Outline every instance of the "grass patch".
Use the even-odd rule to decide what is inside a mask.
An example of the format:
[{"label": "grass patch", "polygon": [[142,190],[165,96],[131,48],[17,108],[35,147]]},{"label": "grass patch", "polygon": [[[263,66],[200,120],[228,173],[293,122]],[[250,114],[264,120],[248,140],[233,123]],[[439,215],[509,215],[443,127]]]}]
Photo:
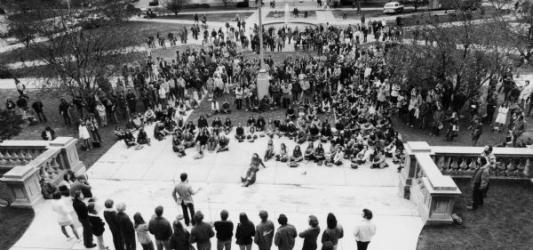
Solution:
[{"label": "grass patch", "polygon": [[439,226],[425,226],[420,234],[417,249],[530,249],[533,244],[531,233],[533,229],[533,222],[530,209],[533,205],[533,185],[527,181],[491,181],[489,190],[483,206],[475,211],[469,211],[465,209],[466,201],[470,201],[470,194],[471,190],[469,180],[457,179],[455,181],[463,193],[463,197],[458,200],[454,212],[459,214],[464,220],[464,224],[460,226],[455,225]]},{"label": "grass patch", "polygon": [[23,234],[31,223],[34,217],[34,213],[33,209],[15,208],[4,207],[0,207],[0,250],[5,250],[10,249],[12,245],[14,245]]},{"label": "grass patch", "polygon": [[[247,18],[253,14],[253,12],[240,12],[236,14],[231,12],[227,13],[211,13],[207,12],[205,13],[206,19],[207,21],[228,22],[235,22],[237,14],[241,19],[245,19]],[[178,14],[177,16],[173,15],[159,16],[153,19],[159,19],[180,20],[188,20],[193,21],[194,19],[194,14]],[[199,18],[201,18],[202,14],[199,14]]]},{"label": "grass patch", "polygon": [[[175,33],[184,27],[190,27],[190,25],[182,24],[156,23],[152,22],[125,22],[119,25],[110,27],[102,27],[97,29],[86,31],[89,32],[97,32],[103,29],[111,29],[118,34],[125,36],[124,40],[128,40],[126,44],[119,44],[122,46],[132,46],[145,45],[148,37],[153,36],[155,37],[158,32],[163,36],[166,37],[169,32]],[[0,53],[0,64],[6,64],[24,61],[31,61],[40,59],[31,49],[23,48],[19,48],[8,52]]]}]

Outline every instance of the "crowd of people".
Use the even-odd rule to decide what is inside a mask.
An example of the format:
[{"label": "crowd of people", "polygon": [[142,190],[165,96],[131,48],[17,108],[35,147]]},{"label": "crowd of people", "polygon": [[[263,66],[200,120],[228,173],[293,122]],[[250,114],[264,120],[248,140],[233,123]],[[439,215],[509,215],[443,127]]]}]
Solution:
[{"label": "crowd of people", "polygon": [[[59,191],[54,194],[52,207],[62,232],[68,240],[73,239],[67,230],[69,227],[76,239],[81,240],[75,225],[80,224],[83,231],[82,235],[84,246],[90,248],[109,249],[104,240],[103,234],[108,228],[111,234],[115,250],[135,250],[138,242],[144,250],[162,249],[169,250],[191,250],[195,244],[198,250],[211,250],[211,238],[216,237],[216,248],[220,250],[230,250],[233,240],[242,249],[251,250],[254,242],[260,250],[268,250],[275,246],[279,249],[288,250],[294,249],[296,238],[301,238],[303,242],[302,250],[317,250],[320,242],[321,250],[335,250],[344,237],[344,230],[333,213],[329,213],[326,218],[326,228],[321,232],[317,216],[309,214],[307,227],[298,233],[295,226],[288,223],[288,218],[284,213],[280,214],[277,220],[280,226],[276,229],[274,224],[269,218],[268,212],[264,210],[259,212],[260,222],[255,225],[245,212],[241,212],[236,226],[229,218],[229,212],[225,210],[220,211],[220,219],[216,221],[205,221],[203,213],[194,209],[192,196],[201,189],[194,191],[188,181],[188,176],[185,172],[180,175],[181,182],[175,186],[173,196],[178,206],[182,206],[183,214],[179,214],[172,223],[163,216],[164,210],[163,206],[157,206],[149,222],[145,221],[143,215],[137,211],[131,218],[126,212],[126,203],[116,203],[108,198],[103,204],[99,204],[93,195],[86,176],[75,176],[72,172],[67,172],[61,182]],[[376,225],[372,222],[373,214],[370,209],[363,209],[361,220],[354,229],[353,234],[356,240],[357,249],[362,250],[366,249],[376,232]],[[94,245],[94,236],[98,241]],[[185,220],[185,227],[180,221]],[[321,237],[318,243],[320,233]]]}]

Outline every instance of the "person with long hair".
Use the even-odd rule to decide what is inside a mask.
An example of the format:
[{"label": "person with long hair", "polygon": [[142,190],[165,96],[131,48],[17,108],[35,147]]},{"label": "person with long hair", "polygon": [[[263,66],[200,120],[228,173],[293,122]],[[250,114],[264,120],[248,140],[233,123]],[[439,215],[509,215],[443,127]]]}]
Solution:
[{"label": "person with long hair", "polygon": [[190,241],[190,234],[183,226],[180,221],[182,218],[183,220],[182,216],[178,216],[176,219],[173,223],[173,233],[171,237],[169,242],[170,246],[170,249],[175,250],[182,250],[180,249],[186,250],[193,249],[191,244]]},{"label": "person with long hair", "polygon": [[264,168],[266,168],[266,167],[261,159],[257,153],[254,153],[251,160],[250,166],[247,171],[245,177],[241,177],[242,186],[244,187],[248,187],[250,185],[254,184],[256,180],[256,176],[260,166]]},{"label": "person with long hair", "polygon": [[236,236],[235,234],[237,244],[238,244],[241,250],[251,250],[252,246],[253,238],[255,234],[255,227],[253,223],[249,220],[246,214],[247,213],[240,213],[239,218],[239,224],[237,225],[236,232]]},{"label": "person with long hair", "polygon": [[332,242],[334,247],[332,248],[335,250],[337,249],[337,246],[339,241],[344,235],[343,228],[339,225],[335,216],[333,213],[329,213],[327,217],[327,228],[323,231],[321,242],[324,243],[328,241]]}]

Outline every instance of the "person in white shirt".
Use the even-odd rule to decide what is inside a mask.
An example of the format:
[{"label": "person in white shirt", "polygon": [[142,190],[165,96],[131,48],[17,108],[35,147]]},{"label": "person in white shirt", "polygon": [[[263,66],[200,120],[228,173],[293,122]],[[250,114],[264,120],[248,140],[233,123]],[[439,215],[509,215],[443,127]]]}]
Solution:
[{"label": "person in white shirt", "polygon": [[373,216],[372,211],[368,209],[364,208],[362,213],[363,219],[356,227],[354,231],[354,235],[356,240],[358,250],[366,250],[373,236],[375,235],[376,231],[376,226],[371,220]]},{"label": "person in white shirt", "polygon": [[[71,215],[72,212],[67,205],[62,197],[61,193],[55,193],[53,196],[52,209],[56,214],[58,223],[61,228],[62,233],[66,236],[67,240],[72,240],[71,236],[70,236],[65,228],[70,227],[73,233],[77,240],[81,239],[80,238],[75,227],[74,228],[74,223]],[[72,207],[72,205],[69,206]]]}]

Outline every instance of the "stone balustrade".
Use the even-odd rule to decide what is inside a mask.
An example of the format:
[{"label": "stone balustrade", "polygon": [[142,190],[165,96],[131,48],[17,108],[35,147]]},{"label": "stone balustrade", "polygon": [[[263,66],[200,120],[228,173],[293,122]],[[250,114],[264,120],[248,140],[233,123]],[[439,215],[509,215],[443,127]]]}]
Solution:
[{"label": "stone balustrade", "polygon": [[[430,147],[435,162],[442,173],[448,174],[454,177],[466,177],[470,178],[477,166],[477,159],[483,151],[484,147],[462,147],[442,146]],[[491,166],[491,178],[502,179],[528,179],[533,178],[533,149],[525,148],[498,148],[494,147],[493,152],[496,158],[496,163]]]},{"label": "stone balustrade", "polygon": [[[77,174],[85,173],[85,166],[79,159],[76,147],[76,139],[69,137],[59,137],[52,141],[6,141],[0,144],[0,152],[7,152],[9,156],[9,161],[4,153],[4,161],[8,161],[8,165],[3,167],[10,169],[0,179],[7,184],[12,200],[11,206],[32,206],[42,198],[42,187],[48,183],[56,186],[62,179],[63,173],[70,169]],[[13,158],[14,154],[19,157]]]},{"label": "stone balustrade", "polygon": [[420,215],[426,224],[447,223],[453,222],[451,215],[454,207],[456,198],[460,196],[461,192],[451,177],[446,175],[443,175],[432,159],[431,148],[426,142],[408,142],[405,146],[407,152],[406,163],[400,175],[400,193],[404,198],[409,199],[416,204]]},{"label": "stone balustrade", "polygon": [[[439,223],[452,223],[451,216],[456,199],[461,193],[452,178],[471,178],[478,165],[476,161],[483,151],[483,147],[430,146],[426,142],[407,142],[405,146],[407,157],[400,175],[400,195],[415,202],[422,218],[426,224]],[[491,178],[514,180],[519,179],[532,179],[533,169],[533,149],[525,148],[492,148],[497,161],[491,165]]]}]

